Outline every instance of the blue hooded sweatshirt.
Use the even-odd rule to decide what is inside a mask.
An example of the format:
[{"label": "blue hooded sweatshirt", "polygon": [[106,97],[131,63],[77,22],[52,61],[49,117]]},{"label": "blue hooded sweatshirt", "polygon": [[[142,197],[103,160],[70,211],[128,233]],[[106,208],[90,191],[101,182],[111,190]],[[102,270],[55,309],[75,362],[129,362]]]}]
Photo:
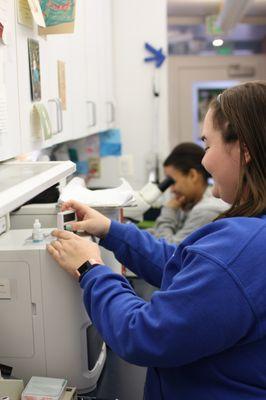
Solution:
[{"label": "blue hooded sweatshirt", "polygon": [[146,400],[245,400],[266,399],[266,215],[250,218],[243,217],[220,219],[201,228],[192,234],[178,246],[156,239],[147,232],[138,230],[133,224],[123,225],[113,221],[107,237],[99,243],[113,252],[119,261],[148,282],[161,288],[152,295],[150,302],[146,302],[137,295],[124,277],[114,273],[108,266],[96,266],[84,275],[81,281],[81,286],[84,290],[84,302],[89,316],[107,344],[121,357],[131,363],[148,367],[144,396]]}]

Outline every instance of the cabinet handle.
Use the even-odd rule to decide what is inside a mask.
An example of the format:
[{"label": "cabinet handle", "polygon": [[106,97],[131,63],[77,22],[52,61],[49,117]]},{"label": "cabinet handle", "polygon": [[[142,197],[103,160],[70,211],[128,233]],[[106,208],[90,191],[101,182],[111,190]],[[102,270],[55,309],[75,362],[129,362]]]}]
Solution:
[{"label": "cabinet handle", "polygon": [[[108,101],[106,102],[107,110],[107,121],[105,122],[109,123],[113,123],[115,120],[115,106],[113,102],[112,101]],[[110,114],[111,116],[109,120],[108,115],[108,110],[109,106],[111,111]]]},{"label": "cabinet handle", "polygon": [[57,129],[51,133],[54,135],[55,135],[62,132],[63,130],[63,125],[62,108],[62,104],[60,99],[58,98],[52,98],[54,99],[49,99],[48,102],[55,103],[56,107],[57,125]]},{"label": "cabinet handle", "polygon": [[96,103],[93,101],[88,101],[86,102],[88,106],[90,105],[92,109],[92,122],[88,124],[89,129],[90,128],[96,126]]},{"label": "cabinet handle", "polygon": [[115,116],[116,118],[115,111],[115,107],[114,102],[111,102],[111,112],[112,118],[111,122],[115,122]]}]

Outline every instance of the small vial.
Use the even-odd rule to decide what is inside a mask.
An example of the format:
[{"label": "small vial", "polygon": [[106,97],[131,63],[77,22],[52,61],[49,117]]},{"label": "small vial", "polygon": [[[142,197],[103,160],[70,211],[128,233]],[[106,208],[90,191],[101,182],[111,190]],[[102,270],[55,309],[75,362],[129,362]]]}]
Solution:
[{"label": "small vial", "polygon": [[33,242],[41,242],[43,239],[43,233],[41,228],[41,224],[39,220],[40,219],[35,219],[33,226],[32,236]]}]

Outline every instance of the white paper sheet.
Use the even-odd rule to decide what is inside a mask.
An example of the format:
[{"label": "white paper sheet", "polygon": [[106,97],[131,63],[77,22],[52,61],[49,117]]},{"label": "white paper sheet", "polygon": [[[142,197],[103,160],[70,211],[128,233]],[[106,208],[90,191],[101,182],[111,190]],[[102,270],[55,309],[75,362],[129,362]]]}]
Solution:
[{"label": "white paper sheet", "polygon": [[59,198],[59,202],[64,202],[72,199],[79,201],[88,205],[92,207],[119,207],[132,205],[135,201],[134,192],[132,188],[129,184],[125,179],[121,178],[122,183],[119,187],[111,189],[97,190],[91,190],[85,187],[84,179],[78,178],[74,178],[62,190],[61,194]]},{"label": "white paper sheet", "polygon": [[46,27],[46,26],[42,12],[40,5],[39,0],[28,0],[28,3],[31,10],[32,15],[37,25],[41,26],[42,27]]}]

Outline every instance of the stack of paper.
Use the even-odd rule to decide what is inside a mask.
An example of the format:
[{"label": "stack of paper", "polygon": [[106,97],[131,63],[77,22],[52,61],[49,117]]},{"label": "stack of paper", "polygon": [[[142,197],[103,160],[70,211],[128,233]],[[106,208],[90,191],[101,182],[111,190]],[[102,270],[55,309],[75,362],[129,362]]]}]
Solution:
[{"label": "stack of paper", "polygon": [[65,379],[61,379],[44,377],[32,377],[28,383],[26,387],[22,393],[21,400],[59,400],[64,392],[65,388],[66,388],[67,382]]},{"label": "stack of paper", "polygon": [[120,207],[132,205],[135,201],[134,192],[132,188],[127,181],[123,178],[121,178],[122,183],[119,187],[111,189],[97,190],[91,190],[85,187],[84,181],[80,178],[74,178],[63,188],[61,194],[59,198],[59,202],[64,202],[70,200],[76,200],[92,207]]}]

